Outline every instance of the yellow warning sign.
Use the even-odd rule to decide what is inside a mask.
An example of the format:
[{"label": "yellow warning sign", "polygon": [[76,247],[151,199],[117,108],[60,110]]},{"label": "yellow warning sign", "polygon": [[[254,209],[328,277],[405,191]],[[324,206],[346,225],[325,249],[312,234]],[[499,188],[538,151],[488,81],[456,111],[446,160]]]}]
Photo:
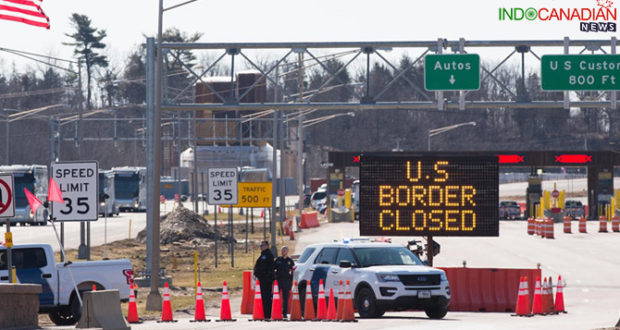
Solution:
[{"label": "yellow warning sign", "polygon": [[[272,182],[238,182],[238,204],[234,205],[234,207],[253,208],[269,208],[272,204]],[[228,204],[227,206],[221,205],[228,208]]]},{"label": "yellow warning sign", "polygon": [[5,232],[5,245],[7,248],[11,248],[13,247],[12,232]]}]

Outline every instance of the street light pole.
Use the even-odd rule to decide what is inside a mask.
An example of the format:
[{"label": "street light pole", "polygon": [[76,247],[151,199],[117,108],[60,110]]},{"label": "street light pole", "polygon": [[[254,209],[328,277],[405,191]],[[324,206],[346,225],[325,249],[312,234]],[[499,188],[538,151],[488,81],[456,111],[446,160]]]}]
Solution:
[{"label": "street light pole", "polygon": [[[476,122],[473,121],[469,122],[461,123],[457,124],[428,130],[427,141],[427,151],[431,152],[431,147],[430,138],[433,136],[438,135],[457,128],[470,125],[472,126],[476,126]],[[427,244],[426,248],[427,258],[429,266],[433,267],[433,259],[434,253],[433,249],[434,243],[433,236],[429,235],[427,238]]]},{"label": "street light pole", "polygon": [[[157,199],[160,193],[160,174],[161,170],[160,165],[160,121],[161,123],[160,114],[162,98],[161,92],[162,82],[162,32],[163,0],[159,0],[158,19],[158,32],[155,59],[155,73],[151,72],[151,77],[155,77],[155,82],[154,91],[151,83],[150,97],[151,105],[154,97],[155,107],[151,106],[150,113],[148,142],[147,163],[147,170],[149,175],[147,179],[151,184],[146,197],[149,197],[147,211],[147,225],[151,240],[147,247],[150,252],[149,258],[150,266],[150,291],[147,297],[146,309],[152,311],[160,311],[162,307],[162,301],[159,291],[160,245],[160,212],[159,203]],[[147,40],[147,52],[153,48],[153,39]]]},{"label": "street light pole", "polygon": [[476,126],[476,122],[472,121],[468,122],[466,122],[448,126],[428,130],[427,139],[427,151],[431,152],[431,137],[437,135],[441,134],[460,127],[465,126],[471,125],[472,126]]}]

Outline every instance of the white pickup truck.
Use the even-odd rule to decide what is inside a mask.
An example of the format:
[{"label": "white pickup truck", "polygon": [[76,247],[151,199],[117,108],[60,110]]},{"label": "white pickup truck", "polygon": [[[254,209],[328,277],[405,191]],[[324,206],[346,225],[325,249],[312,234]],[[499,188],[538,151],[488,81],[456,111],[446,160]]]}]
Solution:
[{"label": "white pickup truck", "polygon": [[[130,284],[133,280],[133,271],[129,259],[57,263],[51,246],[46,244],[25,244],[12,247],[12,264],[16,269],[18,283],[42,284],[42,292],[39,296],[40,302],[39,313],[47,313],[52,321],[57,325],[71,325],[76,323],[81,315],[81,308],[75,292],[74,285],[69,272],[70,268],[80,293],[92,290],[93,284],[98,289],[118,289],[122,300],[128,300],[130,291]],[[0,283],[8,282],[7,252],[6,247],[0,245]]]}]

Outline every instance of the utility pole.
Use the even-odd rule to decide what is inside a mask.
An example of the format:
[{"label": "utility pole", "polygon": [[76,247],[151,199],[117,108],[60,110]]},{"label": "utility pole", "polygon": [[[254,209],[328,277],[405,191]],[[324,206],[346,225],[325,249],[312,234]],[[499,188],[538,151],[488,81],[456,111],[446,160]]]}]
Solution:
[{"label": "utility pole", "polygon": [[10,123],[8,113],[7,114],[5,109],[5,128],[6,132],[5,141],[5,157],[6,163],[7,165],[11,164],[10,161],[10,142],[9,144],[10,138]]},{"label": "utility pole", "polygon": [[193,168],[192,187],[194,212],[198,213],[198,157],[197,132],[196,115],[196,111],[192,112],[193,116],[192,124],[193,136]]},{"label": "utility pole", "polygon": [[[299,199],[298,204],[299,216],[296,220],[296,226],[299,231],[299,225],[303,211],[304,205],[304,189],[303,166],[303,113],[301,109],[298,111],[297,146],[297,171],[298,187]],[[303,79],[304,75],[303,58],[303,52],[298,53],[298,64],[299,68],[298,75],[298,85],[299,103],[303,103]]]},{"label": "utility pole", "polygon": [[[81,146],[82,142],[82,137],[81,130],[83,114],[83,101],[82,78],[82,63],[81,59],[78,59],[78,94],[79,98],[78,107],[78,118],[76,130],[77,144],[77,159],[82,160]],[[90,253],[89,249],[90,247],[86,245],[86,235],[90,235],[90,232],[86,233],[86,224],[83,220],[80,223],[80,244],[78,250],[78,259],[90,259]]]},{"label": "utility pole", "polygon": [[286,218],[285,181],[284,171],[285,167],[285,154],[284,127],[282,111],[280,109],[278,112],[278,136],[280,151],[280,179],[279,183],[280,191],[280,206],[279,229],[282,235],[283,234],[282,229],[283,229],[282,225]]},{"label": "utility pole", "polygon": [[160,137],[160,119],[162,78],[161,73],[162,65],[161,48],[163,0],[159,0],[159,18],[157,48],[153,38],[147,39],[147,102],[147,130],[148,134],[147,153],[147,199],[147,251],[149,251],[148,260],[150,271],[150,291],[147,297],[146,310],[153,311],[159,311],[162,307],[161,296],[159,292],[160,246],[160,211],[158,197],[160,193],[160,150],[157,141]]},{"label": "utility pole", "polygon": [[272,153],[272,210],[270,216],[270,229],[271,243],[270,243],[272,252],[277,256],[276,239],[276,230],[274,218],[275,218],[276,212],[277,186],[277,171],[278,167],[277,154],[277,138],[278,116],[279,112],[275,111],[273,113],[273,126]]}]

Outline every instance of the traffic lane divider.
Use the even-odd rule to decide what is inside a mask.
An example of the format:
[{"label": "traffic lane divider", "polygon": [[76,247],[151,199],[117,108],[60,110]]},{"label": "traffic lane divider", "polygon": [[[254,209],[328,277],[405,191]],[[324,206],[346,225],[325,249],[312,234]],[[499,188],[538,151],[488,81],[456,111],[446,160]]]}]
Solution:
[{"label": "traffic lane divider", "polygon": [[450,311],[500,312],[514,312],[516,308],[520,279],[523,275],[528,277],[528,287],[530,291],[530,297],[533,297],[533,289],[535,286],[535,278],[541,274],[541,269],[513,269],[485,268],[439,267],[446,272],[450,284],[451,296]]},{"label": "traffic lane divider", "polygon": [[310,212],[303,212],[301,217],[300,226],[301,228],[305,229],[309,228],[318,227],[320,226],[318,219],[318,212],[314,211]]}]

